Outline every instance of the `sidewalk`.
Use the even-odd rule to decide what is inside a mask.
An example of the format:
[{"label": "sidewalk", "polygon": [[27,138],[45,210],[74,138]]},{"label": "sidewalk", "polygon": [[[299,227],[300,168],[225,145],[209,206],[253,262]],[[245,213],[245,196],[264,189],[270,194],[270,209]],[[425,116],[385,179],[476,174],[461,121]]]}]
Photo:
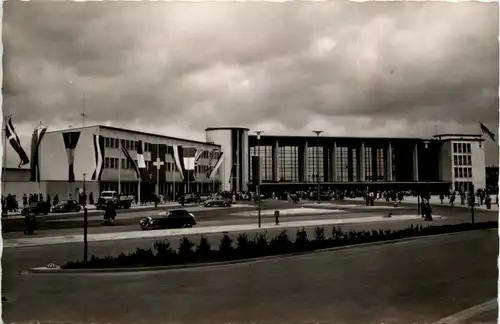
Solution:
[{"label": "sidewalk", "polygon": [[[450,206],[449,199],[445,197],[441,205],[440,199],[438,195],[432,195],[430,201],[432,206]],[[495,203],[496,199],[496,195],[491,195],[492,201],[491,209],[487,210],[486,205],[477,206],[473,207],[478,210],[497,212],[499,211],[499,206]],[[405,196],[402,203],[414,204],[418,204],[418,198],[413,196]],[[461,205],[460,197],[456,197],[453,207],[466,208],[470,209],[469,205]],[[344,200],[355,201],[360,201],[365,202],[364,198],[360,197],[354,198],[347,198]],[[380,198],[375,200],[375,204],[382,202],[387,203],[385,198]],[[392,204],[392,200],[390,203]]]},{"label": "sidewalk", "polygon": [[[214,226],[207,226],[179,229],[170,229],[146,231],[117,232],[93,234],[88,235],[88,242],[109,241],[133,239],[160,238],[165,238],[171,236],[175,236],[199,234],[208,234],[230,232],[242,232],[271,229],[283,229],[335,225],[365,224],[370,223],[395,223],[407,221],[422,221],[421,217],[416,215],[398,215],[391,218],[387,218],[382,216],[373,216],[352,218],[334,219],[322,219],[284,222],[277,225],[270,222],[263,223],[260,230],[256,224],[249,224]],[[73,243],[83,242],[83,234],[58,236],[46,237],[33,237],[10,239],[3,240],[3,248],[13,248],[27,246],[34,246]],[[445,219],[441,216],[435,215],[434,220]]]},{"label": "sidewalk", "polygon": [[[68,218],[83,215],[83,208],[80,212],[60,213],[50,213],[47,215],[37,215],[37,219],[42,220],[51,220]],[[150,210],[155,209],[154,204],[150,204],[146,205],[133,205],[128,209],[119,209],[120,213],[133,212],[139,210]],[[17,219],[24,219],[24,216],[21,216],[21,211],[16,213],[9,213],[7,217],[2,217],[2,220]],[[104,212],[103,210],[98,211],[94,205],[88,205],[87,209],[90,215],[100,214]],[[179,203],[175,202],[167,202],[169,203],[158,204],[158,208],[163,207],[182,207]],[[185,207],[190,206],[197,205],[199,204],[185,204]]]}]

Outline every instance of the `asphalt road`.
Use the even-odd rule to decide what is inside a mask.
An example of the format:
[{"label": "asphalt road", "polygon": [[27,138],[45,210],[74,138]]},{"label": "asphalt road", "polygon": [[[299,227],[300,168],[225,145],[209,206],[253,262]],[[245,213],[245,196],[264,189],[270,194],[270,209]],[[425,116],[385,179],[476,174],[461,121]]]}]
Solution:
[{"label": "asphalt road", "polygon": [[[17,275],[15,269],[38,261],[41,257],[57,256],[70,245],[44,247],[5,249],[3,260],[3,291],[9,300],[3,304],[3,318],[5,322],[49,321],[53,322],[174,323],[310,323],[314,322],[337,323],[429,323],[496,297],[498,241],[497,231],[476,231],[452,235],[423,238],[401,243],[371,246],[235,265],[156,272],[125,274],[73,275]],[[121,244],[125,242],[107,242],[98,246]]]}]

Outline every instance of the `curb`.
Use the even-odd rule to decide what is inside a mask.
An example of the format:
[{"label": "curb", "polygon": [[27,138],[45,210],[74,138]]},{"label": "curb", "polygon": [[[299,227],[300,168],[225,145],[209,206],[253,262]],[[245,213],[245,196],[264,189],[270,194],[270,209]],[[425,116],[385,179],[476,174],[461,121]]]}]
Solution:
[{"label": "curb", "polygon": [[[142,208],[119,209],[119,213],[129,213],[145,211],[151,211],[165,209],[188,208],[203,207],[203,204],[185,204],[184,207],[179,204],[177,205],[158,205],[158,207],[150,206]],[[48,215],[40,215],[37,217],[37,221],[48,221],[61,220],[75,218],[80,216],[83,221],[83,211],[76,213],[52,213]],[[88,216],[95,216],[104,214],[105,210],[97,210],[93,209],[88,211]],[[19,221],[23,221],[25,218],[10,218],[2,218],[2,222]],[[20,217],[19,215],[15,215],[15,217]],[[253,207],[250,204],[249,207]]]},{"label": "curb", "polygon": [[163,271],[209,267],[213,267],[231,265],[245,263],[251,263],[307,255],[338,251],[349,249],[384,245],[416,240],[429,237],[438,237],[455,235],[472,232],[499,229],[497,228],[487,228],[483,229],[473,229],[440,234],[433,234],[409,237],[405,238],[357,244],[353,244],[344,246],[327,248],[308,251],[288,253],[286,254],[261,257],[229,261],[198,263],[163,266],[145,267],[123,268],[104,268],[82,269],[61,269],[60,267],[52,268],[41,267],[39,268],[32,268],[21,272],[21,274],[88,274],[111,273],[131,273],[155,271]]}]

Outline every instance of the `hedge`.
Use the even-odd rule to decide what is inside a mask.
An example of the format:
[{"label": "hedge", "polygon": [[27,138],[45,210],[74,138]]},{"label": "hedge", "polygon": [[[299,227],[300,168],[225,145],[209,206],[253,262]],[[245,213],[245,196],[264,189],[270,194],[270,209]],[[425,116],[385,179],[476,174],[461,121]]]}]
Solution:
[{"label": "hedge", "polygon": [[151,249],[138,249],[134,252],[127,254],[122,253],[117,256],[97,257],[93,255],[87,263],[80,261],[70,261],[61,267],[65,269],[92,268],[115,268],[178,265],[182,264],[239,260],[300,252],[304,252],[328,248],[413,237],[442,234],[472,230],[498,228],[498,222],[482,222],[473,224],[468,223],[434,226],[411,226],[407,228],[398,230],[368,230],[358,231],[352,230],[345,232],[334,226],[330,236],[326,238],[324,228],[320,227],[315,228],[315,235],[314,239],[309,239],[305,228],[297,230],[294,241],[290,239],[287,231],[283,231],[270,240],[266,238],[266,233],[257,233],[252,239],[245,233],[239,234],[235,241],[226,233],[222,236],[218,249],[213,249],[206,238],[202,236],[199,243],[195,244],[186,237],[181,237],[178,250],[174,250],[168,240],[156,241]]}]

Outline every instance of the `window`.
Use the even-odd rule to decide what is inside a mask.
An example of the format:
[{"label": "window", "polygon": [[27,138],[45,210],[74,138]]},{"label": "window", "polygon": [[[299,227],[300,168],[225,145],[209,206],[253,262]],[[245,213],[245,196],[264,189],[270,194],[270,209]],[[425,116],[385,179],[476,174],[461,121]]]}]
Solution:
[{"label": "window", "polygon": [[341,147],[337,146],[336,149],[336,178],[335,180],[339,182],[345,182],[349,181],[348,172],[349,167],[348,154],[348,147]]},{"label": "window", "polygon": [[460,167],[459,170],[459,178],[463,178],[464,176],[463,172],[463,168]]},{"label": "window", "polygon": [[384,149],[382,148],[377,148],[376,151],[376,161],[377,177],[377,181],[383,181],[385,178],[385,158]]},{"label": "window", "polygon": [[278,181],[296,182],[300,181],[299,180],[299,170],[298,147],[296,146],[284,146],[279,148],[279,176]]},{"label": "window", "polygon": [[472,178],[472,168],[467,168],[468,172],[468,178]]},{"label": "window", "polygon": [[462,143],[458,143],[458,153],[462,153],[463,152],[462,149]]},{"label": "window", "polygon": [[456,155],[453,156],[454,160],[454,165],[458,165],[458,156]]},{"label": "window", "polygon": [[459,156],[458,157],[458,165],[462,166],[463,164],[463,156],[461,155]]},{"label": "window", "polygon": [[121,159],[121,168],[124,169],[126,168],[125,163],[126,160],[125,159]]},{"label": "window", "polygon": [[459,172],[457,167],[455,167],[454,170],[455,178],[458,178],[459,176]]},{"label": "window", "polygon": [[114,158],[110,158],[110,168],[115,168],[115,159]]},{"label": "window", "polygon": [[[351,168],[352,172],[352,178],[354,181],[357,180],[358,176],[357,174],[358,170],[357,165],[357,150],[356,148],[352,148],[351,150],[352,160]],[[348,173],[348,168],[347,171]]]},{"label": "window", "polygon": [[471,151],[471,145],[469,142],[467,145],[467,153],[469,153],[470,155]]},{"label": "window", "polygon": [[[272,146],[260,146],[260,153],[262,173],[261,181],[272,181]],[[259,151],[259,147],[255,146],[250,148],[250,156],[258,156]],[[250,179],[253,179],[253,170],[250,165]]]},{"label": "window", "polygon": [[308,161],[307,180],[311,182],[317,182],[319,177],[319,181],[324,181],[323,154],[323,146],[314,146],[312,147],[308,147],[308,153],[307,157]]},{"label": "window", "polygon": [[457,143],[453,143],[453,153],[457,153],[458,151],[457,147]]},{"label": "window", "polygon": [[104,163],[104,168],[110,168],[110,159],[107,157],[106,156]]},{"label": "window", "polygon": [[372,158],[372,148],[370,147],[365,147],[365,156],[364,160],[365,172],[365,181],[373,181],[373,170],[372,165],[373,167]]},{"label": "window", "polygon": [[472,164],[471,157],[469,154],[467,157],[467,165],[471,166]]}]

